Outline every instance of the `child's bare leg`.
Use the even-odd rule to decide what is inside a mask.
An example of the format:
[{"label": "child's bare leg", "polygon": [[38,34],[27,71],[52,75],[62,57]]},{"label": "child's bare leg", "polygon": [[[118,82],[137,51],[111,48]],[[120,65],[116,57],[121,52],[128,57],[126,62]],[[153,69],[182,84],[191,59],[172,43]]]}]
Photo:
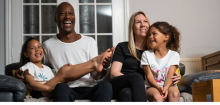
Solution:
[{"label": "child's bare leg", "polygon": [[[72,81],[76,80],[89,73],[94,71],[101,72],[103,68],[103,63],[104,65],[105,59],[106,59],[111,56],[112,53],[108,51],[107,51],[103,53],[87,62],[75,65],[68,66],[64,66],[60,68],[54,78],[45,83],[44,85],[51,86],[53,86],[59,83],[60,82],[65,82]],[[48,97],[52,93],[46,92],[42,92],[43,95]]]},{"label": "child's bare leg", "polygon": [[[94,71],[100,72],[102,71],[105,59],[106,59],[112,54],[109,52],[105,52],[96,57],[85,63],[82,63],[81,66],[74,67],[72,66],[68,67],[70,66],[66,67],[67,68],[69,69],[65,72],[64,79],[65,77],[65,82],[76,80],[80,78],[85,75]],[[77,73],[76,71],[77,69]]]},{"label": "child's bare leg", "polygon": [[162,96],[156,88],[153,87],[149,88],[146,92],[147,98],[149,101],[158,102],[163,102]]},{"label": "child's bare leg", "polygon": [[168,90],[168,96],[169,102],[179,102],[179,95],[180,95],[179,91],[177,87],[171,86]]}]

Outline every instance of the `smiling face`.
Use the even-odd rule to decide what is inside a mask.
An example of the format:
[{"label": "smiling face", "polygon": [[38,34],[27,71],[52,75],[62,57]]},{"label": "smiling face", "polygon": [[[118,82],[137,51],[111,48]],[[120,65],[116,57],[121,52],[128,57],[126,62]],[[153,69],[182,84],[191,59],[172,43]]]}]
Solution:
[{"label": "smiling face", "polygon": [[26,52],[24,52],[24,56],[27,58],[29,58],[29,60],[33,63],[41,63],[42,59],[43,59],[44,53],[43,49],[40,43],[38,42],[40,41],[35,40],[31,40],[28,44]]},{"label": "smiling face", "polygon": [[55,18],[55,22],[57,23],[59,30],[59,32],[69,33],[73,32],[75,23],[75,16],[73,7],[71,6],[72,5],[66,2],[63,2],[65,3],[60,3],[62,4],[58,5],[56,12]]},{"label": "smiling face", "polygon": [[141,36],[146,37],[147,33],[147,32],[149,29],[149,25],[147,19],[143,14],[138,14],[140,15],[135,16],[133,28],[133,33],[134,31],[135,36]]},{"label": "smiling face", "polygon": [[149,31],[149,41],[152,49],[158,49],[160,47],[164,47],[165,46],[166,47],[167,42],[169,38],[169,35],[165,35],[159,31],[155,27],[151,27]]}]

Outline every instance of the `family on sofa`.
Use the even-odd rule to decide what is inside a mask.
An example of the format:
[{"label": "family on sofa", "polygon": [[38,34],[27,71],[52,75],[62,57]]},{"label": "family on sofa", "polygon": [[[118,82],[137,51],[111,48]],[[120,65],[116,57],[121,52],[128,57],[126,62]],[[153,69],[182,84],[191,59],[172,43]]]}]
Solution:
[{"label": "family on sofa", "polygon": [[[178,102],[180,94],[179,90],[176,85],[180,79],[180,75],[176,72],[178,72],[180,58],[179,54],[180,44],[180,35],[177,29],[173,26],[166,22],[157,22],[151,25],[149,20],[145,13],[141,11],[135,12],[131,17],[129,23],[129,41],[120,43],[115,47],[108,49],[102,54],[98,55],[96,41],[90,37],[84,36],[76,33],[74,29],[75,19],[74,9],[71,4],[64,2],[57,6],[54,19],[58,26],[59,33],[46,41],[41,45],[37,39],[29,38],[23,45],[19,64],[19,68],[15,73],[17,78],[25,81],[28,86],[32,98],[49,97],[58,102],[81,100],[82,99],[88,99],[94,101],[110,102],[112,98],[118,101],[127,101],[144,102],[148,100],[151,101],[161,102],[166,100]],[[99,80],[105,76],[109,68],[111,69],[109,81],[102,81],[97,83],[93,80]]]}]

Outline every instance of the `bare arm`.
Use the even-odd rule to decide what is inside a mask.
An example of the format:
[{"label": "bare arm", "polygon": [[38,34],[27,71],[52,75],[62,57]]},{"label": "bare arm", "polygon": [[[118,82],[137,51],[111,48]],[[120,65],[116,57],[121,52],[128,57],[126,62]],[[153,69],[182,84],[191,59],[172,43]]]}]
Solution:
[{"label": "bare arm", "polygon": [[173,84],[173,79],[171,78],[174,74],[177,68],[178,67],[173,65],[171,66],[170,67],[168,71],[167,77],[165,81],[163,91],[163,95],[162,96],[164,100],[167,98],[168,92],[169,87]]},{"label": "bare arm", "polygon": [[43,92],[43,91],[48,92],[50,92],[54,89],[52,87],[45,85],[39,84],[39,83],[35,81],[33,76],[29,74],[28,70],[25,70],[24,73],[24,79],[28,85],[29,86],[33,89],[35,89],[35,90]]},{"label": "bare arm", "polygon": [[174,74],[177,68],[177,66],[173,65],[171,65],[168,71],[167,77],[164,84],[164,90],[168,90],[168,88],[172,85],[173,81],[173,79],[171,78]]},{"label": "bare arm", "polygon": [[115,60],[112,64],[110,78],[112,79],[118,76],[123,75],[125,74],[121,73],[122,65],[124,65],[120,62],[116,61]]},{"label": "bare arm", "polygon": [[147,78],[148,81],[150,85],[158,89],[158,90],[162,95],[162,91],[161,88],[157,83],[154,77],[149,65],[143,65],[143,69]]}]

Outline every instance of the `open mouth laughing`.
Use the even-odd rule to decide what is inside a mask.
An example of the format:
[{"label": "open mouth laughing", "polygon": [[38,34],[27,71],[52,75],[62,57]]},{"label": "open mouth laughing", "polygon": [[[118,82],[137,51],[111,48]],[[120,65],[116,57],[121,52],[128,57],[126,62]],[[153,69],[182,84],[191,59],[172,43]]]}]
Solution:
[{"label": "open mouth laughing", "polygon": [[65,21],[63,22],[64,26],[69,27],[71,26],[72,22],[70,21]]}]

